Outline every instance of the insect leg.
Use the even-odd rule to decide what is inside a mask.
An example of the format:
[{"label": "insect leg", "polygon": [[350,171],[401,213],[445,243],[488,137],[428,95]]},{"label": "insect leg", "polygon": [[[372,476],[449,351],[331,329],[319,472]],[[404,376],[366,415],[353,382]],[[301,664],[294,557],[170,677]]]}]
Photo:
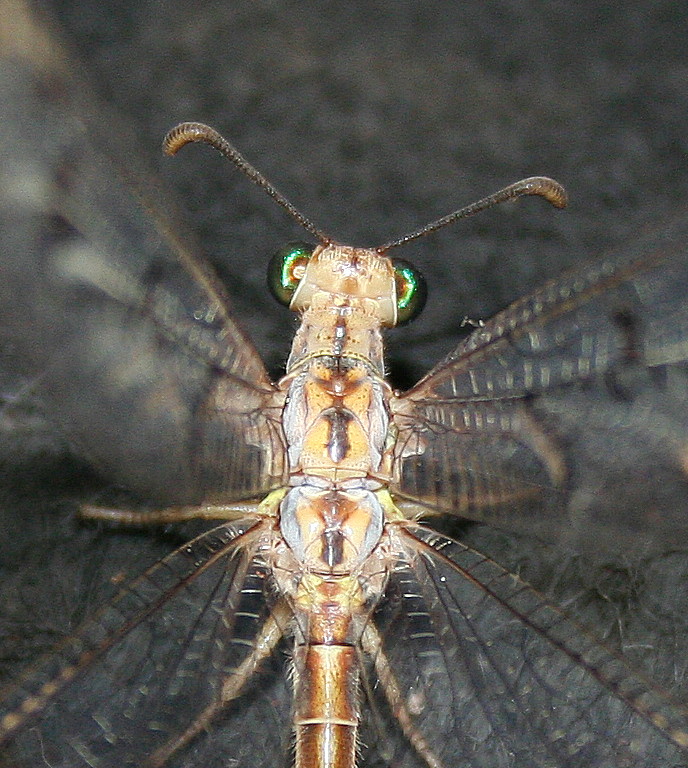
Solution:
[{"label": "insect leg", "polygon": [[225,706],[239,695],[260,664],[272,654],[283,635],[292,614],[285,601],[280,601],[264,624],[259,635],[254,642],[253,651],[224,683],[218,700],[209,705],[195,720],[187,730],[155,751],[150,758],[148,764],[151,768],[161,768],[173,754],[191,742],[199,733],[208,728],[213,719]]},{"label": "insect leg", "polygon": [[199,519],[232,521],[251,516],[265,509],[259,502],[244,503],[224,505],[209,505],[171,507],[159,510],[143,511],[124,509],[116,509],[85,504],[80,507],[79,516],[85,520],[94,520],[110,522],[130,526],[145,526],[177,523]]},{"label": "insect leg", "polygon": [[375,628],[369,624],[364,630],[361,641],[364,652],[373,659],[378,679],[389,705],[405,736],[429,768],[445,768],[444,764],[437,758],[427,741],[419,732],[412,721],[410,713],[405,703],[403,694],[383,650],[379,634]]}]

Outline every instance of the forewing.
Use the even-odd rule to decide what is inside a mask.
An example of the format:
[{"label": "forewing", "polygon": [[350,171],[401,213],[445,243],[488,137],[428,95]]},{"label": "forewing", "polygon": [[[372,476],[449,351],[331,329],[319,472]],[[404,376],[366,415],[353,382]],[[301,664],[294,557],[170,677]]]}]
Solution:
[{"label": "forewing", "polygon": [[57,653],[44,659],[14,688],[6,691],[0,700],[0,766],[16,768],[50,765],[55,768],[146,766],[153,753],[189,730],[206,709],[220,700],[223,687],[233,684],[251,654],[264,656],[235,699],[219,707],[208,728],[166,761],[165,765],[203,768],[232,765],[283,768],[288,764],[290,737],[290,701],[280,652],[260,653],[262,631],[269,619],[271,599],[267,567],[258,550],[264,524],[248,521],[223,525],[197,538],[155,565],[94,618]]},{"label": "forewing", "polygon": [[658,544],[684,546],[688,532],[688,259],[685,252],[688,239],[688,217],[668,228],[638,241],[619,256],[584,266],[511,305],[471,335],[414,388],[393,403],[399,430],[396,451],[398,475],[394,490],[399,497],[444,512],[578,546],[633,546],[644,551]]},{"label": "forewing", "polygon": [[[379,763],[370,755],[370,765],[393,765],[402,768],[504,768],[617,768],[621,766],[657,765],[678,767],[688,765],[688,719],[685,712],[670,702],[525,583],[475,551],[418,525],[399,533],[396,566],[392,569],[386,594],[373,617],[380,648],[373,655],[373,674],[384,680],[386,666],[393,679],[367,687],[376,718],[369,720],[363,743],[374,744]],[[395,687],[401,694],[400,706],[389,693]]]},{"label": "forewing", "polygon": [[0,91],[4,115],[0,125],[0,321],[5,346],[35,385],[51,414],[59,420],[82,452],[112,479],[166,503],[192,503],[207,499],[234,499],[262,495],[280,484],[284,473],[284,446],[279,420],[280,400],[253,346],[231,317],[223,290],[209,268],[196,257],[196,245],[180,233],[175,208],[150,177],[137,168],[132,150],[135,144],[97,102],[47,24],[39,23],[20,0],[1,0]]}]

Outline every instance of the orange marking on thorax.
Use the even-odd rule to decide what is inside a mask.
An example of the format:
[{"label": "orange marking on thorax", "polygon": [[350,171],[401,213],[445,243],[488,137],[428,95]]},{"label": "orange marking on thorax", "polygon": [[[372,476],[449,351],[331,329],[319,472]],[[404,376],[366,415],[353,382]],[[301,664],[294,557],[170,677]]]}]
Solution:
[{"label": "orange marking on thorax", "polygon": [[373,382],[363,369],[357,367],[342,371],[317,363],[311,366],[304,388],[305,410],[305,430],[300,461],[301,470],[306,474],[318,475],[339,481],[352,477],[364,477],[377,471],[378,459],[371,453],[371,406],[373,399]]}]

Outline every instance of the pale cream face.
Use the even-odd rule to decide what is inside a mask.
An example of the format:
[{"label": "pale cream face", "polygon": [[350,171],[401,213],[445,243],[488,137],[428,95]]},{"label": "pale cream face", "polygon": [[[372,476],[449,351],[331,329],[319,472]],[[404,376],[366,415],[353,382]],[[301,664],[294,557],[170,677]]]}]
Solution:
[{"label": "pale cream face", "polygon": [[378,303],[380,323],[387,326],[395,326],[397,317],[396,302],[396,290],[394,272],[390,259],[372,249],[358,248],[336,244],[318,245],[304,270],[304,275],[294,295],[290,306],[293,310],[302,312],[309,308],[317,294],[324,293],[331,297],[345,297],[355,300],[371,300]]}]

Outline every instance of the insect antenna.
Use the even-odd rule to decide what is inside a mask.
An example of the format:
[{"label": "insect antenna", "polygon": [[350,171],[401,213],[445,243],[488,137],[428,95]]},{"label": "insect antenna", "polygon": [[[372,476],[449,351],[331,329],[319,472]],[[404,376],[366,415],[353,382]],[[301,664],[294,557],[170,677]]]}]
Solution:
[{"label": "insect antenna", "polygon": [[[326,245],[333,240],[303,214],[253,166],[245,159],[233,145],[214,129],[205,124],[197,122],[183,122],[171,129],[163,139],[163,151],[169,155],[174,155],[187,143],[206,143],[215,148],[252,182],[262,189],[284,209],[305,229]],[[529,195],[541,196],[558,209],[567,206],[567,194],[563,186],[549,177],[535,176],[520,180],[484,198],[448,214],[418,229],[375,248],[377,252],[382,253],[436,231],[459,219],[466,218],[506,201]]]},{"label": "insect antenna", "polygon": [[523,179],[508,186],[484,198],[440,218],[410,233],[375,248],[380,254],[389,250],[429,234],[459,219],[466,218],[506,201],[527,195],[536,195],[544,198],[556,208],[563,208],[567,205],[568,199],[567,194],[563,186],[551,178],[537,176]]},{"label": "insect antenna", "polygon": [[214,129],[204,124],[196,122],[185,122],[179,124],[170,130],[163,139],[163,150],[165,154],[174,155],[185,145],[193,142],[206,143],[213,147],[229,160],[251,181],[262,189],[284,209],[305,229],[319,239],[322,244],[333,242],[331,238],[319,229],[303,214],[256,169],[240,154],[236,148]]}]

